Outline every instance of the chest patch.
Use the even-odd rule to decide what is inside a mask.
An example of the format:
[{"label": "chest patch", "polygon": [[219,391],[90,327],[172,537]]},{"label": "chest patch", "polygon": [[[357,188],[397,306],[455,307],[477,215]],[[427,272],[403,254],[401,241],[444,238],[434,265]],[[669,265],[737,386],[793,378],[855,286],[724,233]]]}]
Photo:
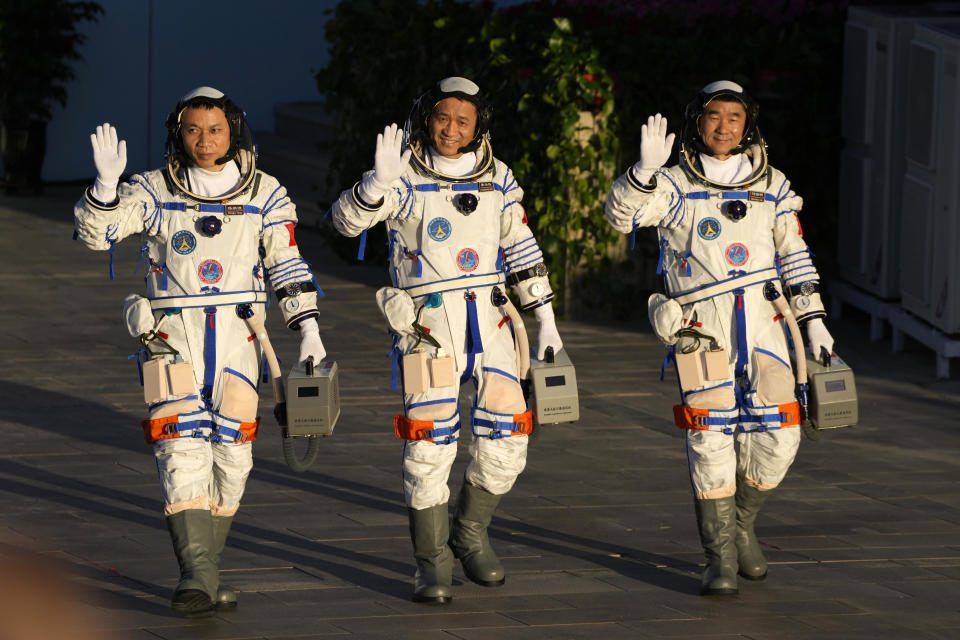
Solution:
[{"label": "chest patch", "polygon": [[697,226],[697,230],[700,237],[706,240],[713,240],[719,236],[722,228],[720,223],[716,218],[708,217],[701,220]]},{"label": "chest patch", "polygon": [[457,256],[457,262],[458,268],[462,271],[469,272],[474,270],[478,267],[479,261],[478,253],[474,250],[466,247],[465,249],[461,250]]},{"label": "chest patch", "polygon": [[180,230],[174,234],[171,240],[171,246],[175,252],[181,255],[186,255],[191,253],[195,250],[197,242],[196,236],[191,232],[187,230]]},{"label": "chest patch", "polygon": [[749,253],[747,247],[741,243],[734,243],[727,247],[725,254],[728,262],[734,266],[741,266],[746,263],[749,256]]},{"label": "chest patch", "polygon": [[433,218],[428,224],[427,229],[428,236],[432,239],[439,242],[445,241],[450,237],[452,229],[451,224],[448,220],[442,217]]},{"label": "chest patch", "polygon": [[209,259],[201,263],[198,270],[199,276],[204,283],[213,284],[221,280],[223,273],[223,267],[217,260]]}]

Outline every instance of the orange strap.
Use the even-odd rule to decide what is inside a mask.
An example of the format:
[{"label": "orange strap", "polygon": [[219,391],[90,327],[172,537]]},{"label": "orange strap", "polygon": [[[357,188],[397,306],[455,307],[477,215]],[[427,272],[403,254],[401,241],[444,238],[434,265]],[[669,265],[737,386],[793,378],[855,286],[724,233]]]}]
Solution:
[{"label": "orange strap", "polygon": [[[682,405],[674,405],[673,409],[676,427],[680,428],[698,430],[709,430],[709,425],[706,420],[709,416],[709,409],[687,407]],[[779,427],[800,426],[800,406],[798,401],[786,404],[778,405],[777,409],[781,416]]]},{"label": "orange strap", "polygon": [[433,430],[434,422],[430,420],[414,420],[402,415],[394,415],[395,434],[398,438],[408,440],[433,440],[429,433]]},{"label": "orange strap", "polygon": [[674,405],[673,409],[676,428],[699,430],[709,430],[709,425],[702,421],[709,416],[709,410],[705,409],[688,407],[681,405]]},{"label": "orange strap", "polygon": [[780,426],[783,427],[799,426],[801,423],[801,414],[799,401],[795,401],[791,403],[779,405],[778,410],[781,414],[782,418]]},{"label": "orange strap", "polygon": [[175,430],[168,430],[167,424],[178,424],[178,415],[173,415],[160,418],[144,420],[141,422],[147,444],[152,444],[162,439],[175,438],[181,435]]},{"label": "orange strap", "polygon": [[[177,414],[149,420],[145,420],[141,422],[147,444],[152,444],[160,440],[180,437],[180,433],[173,425],[179,424]],[[242,433],[243,437],[234,441],[240,443],[256,441],[260,420],[260,416],[254,422],[243,422],[235,428]]]},{"label": "orange strap", "polygon": [[528,435],[532,433],[534,420],[533,415],[533,410],[529,408],[526,412],[514,415],[513,420],[516,430],[510,435]]}]

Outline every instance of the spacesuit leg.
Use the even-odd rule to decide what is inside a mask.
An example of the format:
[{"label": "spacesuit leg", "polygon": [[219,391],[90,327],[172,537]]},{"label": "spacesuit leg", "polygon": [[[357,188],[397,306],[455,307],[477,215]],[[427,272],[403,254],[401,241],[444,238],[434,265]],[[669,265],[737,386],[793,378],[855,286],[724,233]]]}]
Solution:
[{"label": "spacesuit leg", "polygon": [[[422,393],[404,395],[405,419],[430,426],[431,430],[443,430],[447,435],[432,440],[405,440],[403,445],[402,470],[404,496],[408,509],[410,533],[417,567],[412,598],[416,602],[431,604],[446,604],[452,601],[452,583],[453,555],[448,545],[449,531],[448,502],[449,498],[448,477],[456,456],[459,427],[459,389],[460,371],[455,371],[455,385],[449,387],[431,388]],[[401,341],[401,352],[408,352],[412,347],[412,340]]]},{"label": "spacesuit leg", "polygon": [[[737,593],[737,552],[735,543],[736,521],[735,495],[737,458],[733,434],[715,430],[725,425],[709,425],[710,429],[687,428],[686,447],[690,477],[695,496],[695,509],[701,542],[705,552],[706,566],[702,575],[701,590],[702,596]],[[696,409],[716,412],[720,415],[737,411],[732,379],[725,382],[712,382],[698,389],[689,390],[685,395],[686,406]]]},{"label": "spacesuit leg", "polygon": [[[451,531],[450,545],[461,562],[466,576],[475,583],[491,588],[505,583],[505,572],[489,541],[487,530],[501,497],[510,490],[524,467],[529,437],[514,432],[506,437],[491,438],[480,435],[484,430],[474,429],[474,437],[470,447],[472,459],[467,469],[459,497]],[[486,350],[475,373],[478,378],[477,406],[474,411],[474,419],[489,420],[493,415],[498,420],[510,420],[526,411],[526,402],[516,376],[516,364],[512,342],[507,332],[484,336]]]}]

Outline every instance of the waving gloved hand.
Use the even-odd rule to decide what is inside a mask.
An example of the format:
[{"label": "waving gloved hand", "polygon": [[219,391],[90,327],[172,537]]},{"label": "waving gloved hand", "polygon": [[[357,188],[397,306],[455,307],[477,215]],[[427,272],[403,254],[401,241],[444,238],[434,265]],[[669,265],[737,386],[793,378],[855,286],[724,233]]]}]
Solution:
[{"label": "waving gloved hand", "polygon": [[123,139],[118,142],[117,130],[107,122],[98,126],[90,138],[93,151],[94,164],[99,174],[91,191],[92,197],[101,202],[110,203],[116,199],[116,191],[120,176],[122,175],[127,163],[126,143]]},{"label": "waving gloved hand", "polygon": [[643,184],[647,184],[654,172],[665,164],[670,156],[675,138],[675,133],[667,134],[668,125],[667,119],[659,113],[648,117],[647,124],[641,126],[640,160],[633,167],[635,177]]},{"label": "waving gloved hand", "polygon": [[831,354],[834,340],[824,324],[822,318],[815,318],[808,321],[806,325],[808,347],[813,358],[819,360],[821,347],[825,348]]},{"label": "waving gloved hand", "polygon": [[300,328],[301,340],[300,353],[298,362],[302,364],[311,356],[313,357],[314,365],[318,365],[326,355],[326,352],[319,334],[319,329],[317,321],[313,316],[300,321]]},{"label": "waving gloved hand", "polygon": [[412,150],[402,151],[404,133],[402,129],[396,123],[386,126],[382,134],[378,134],[375,156],[375,167],[373,173],[364,178],[360,186],[360,193],[365,202],[372,204],[379,202],[389,188],[391,183],[399,178],[408,164]]},{"label": "waving gloved hand", "polygon": [[554,311],[551,304],[544,304],[533,311],[539,323],[539,328],[537,352],[537,358],[543,361],[547,347],[552,347],[554,354],[558,353],[564,346],[557,330]]}]

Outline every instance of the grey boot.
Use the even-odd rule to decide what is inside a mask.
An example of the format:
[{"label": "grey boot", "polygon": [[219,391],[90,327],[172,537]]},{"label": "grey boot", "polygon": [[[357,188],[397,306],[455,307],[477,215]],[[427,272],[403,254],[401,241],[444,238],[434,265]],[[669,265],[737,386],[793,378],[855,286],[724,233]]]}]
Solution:
[{"label": "grey boot", "polygon": [[419,510],[408,509],[410,530],[417,567],[413,597],[414,602],[437,604],[446,604],[452,601],[452,578],[453,556],[447,544],[449,533],[449,525],[447,503]]},{"label": "grey boot", "polygon": [[182,511],[167,517],[166,521],[180,569],[180,580],[175,590],[171,607],[176,611],[188,617],[199,617],[212,615],[219,580],[216,566],[212,561],[213,529],[209,510],[192,509]]},{"label": "grey boot", "polygon": [[707,565],[702,577],[701,595],[721,595],[738,593],[737,576],[737,550],[735,542],[736,524],[736,507],[734,495],[725,498],[715,499],[695,500],[695,506],[701,541],[707,561]]},{"label": "grey boot", "polygon": [[[219,562],[222,551],[225,545],[232,522],[233,516],[226,517],[212,516],[213,537],[212,560],[215,567],[219,570]],[[234,610],[237,606],[237,596],[234,589],[224,584],[220,583],[216,595],[215,606],[218,611],[227,610]]]},{"label": "grey boot", "polygon": [[505,581],[504,569],[489,543],[487,532],[493,513],[501,498],[465,481],[459,496],[450,539],[450,545],[454,554],[461,562],[466,576],[472,581],[483,586],[492,587],[503,585]]},{"label": "grey boot", "polygon": [[737,527],[735,538],[738,553],[739,575],[750,580],[762,580],[767,576],[768,565],[755,534],[754,527],[755,520],[760,509],[769,496],[770,491],[762,491],[748,485],[741,480],[738,484],[736,493]]}]

